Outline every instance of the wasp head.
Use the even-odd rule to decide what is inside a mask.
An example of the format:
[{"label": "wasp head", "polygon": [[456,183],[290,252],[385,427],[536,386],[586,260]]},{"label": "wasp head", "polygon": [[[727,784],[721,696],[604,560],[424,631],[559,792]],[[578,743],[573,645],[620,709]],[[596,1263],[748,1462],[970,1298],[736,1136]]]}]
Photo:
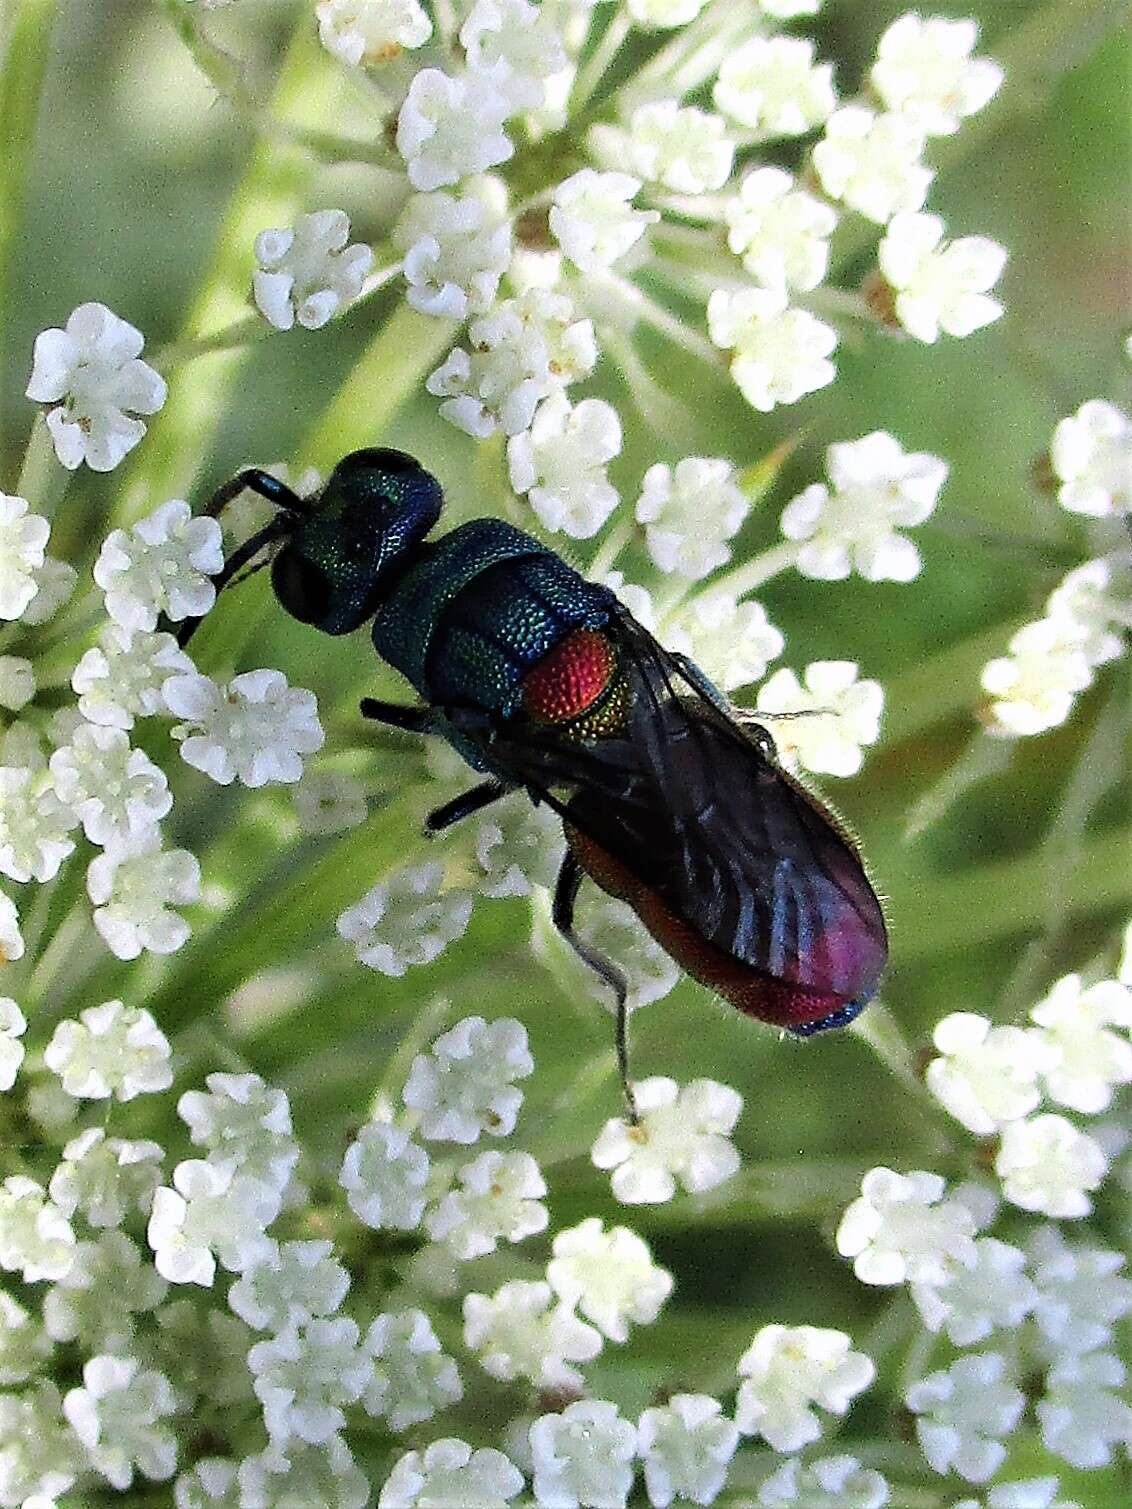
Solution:
[{"label": "wasp head", "polygon": [[373,448],[354,452],[339,462],[307,513],[290,528],[272,564],[272,584],[281,606],[293,617],[333,635],[348,633],[367,620],[407,567],[415,551],[439,518],[442,504],[441,485],[413,458],[395,449]]}]

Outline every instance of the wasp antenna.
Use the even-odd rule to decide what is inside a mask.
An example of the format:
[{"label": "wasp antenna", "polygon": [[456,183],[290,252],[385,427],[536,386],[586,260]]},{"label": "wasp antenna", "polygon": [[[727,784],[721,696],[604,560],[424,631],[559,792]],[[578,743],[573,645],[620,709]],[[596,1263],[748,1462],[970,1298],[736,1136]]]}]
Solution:
[{"label": "wasp antenna", "polygon": [[260,468],[249,468],[242,471],[218,488],[204,509],[205,516],[217,518],[228,505],[245,490],[253,491],[285,512],[308,517],[313,511],[310,503],[302,498],[292,489],[270,473]]}]

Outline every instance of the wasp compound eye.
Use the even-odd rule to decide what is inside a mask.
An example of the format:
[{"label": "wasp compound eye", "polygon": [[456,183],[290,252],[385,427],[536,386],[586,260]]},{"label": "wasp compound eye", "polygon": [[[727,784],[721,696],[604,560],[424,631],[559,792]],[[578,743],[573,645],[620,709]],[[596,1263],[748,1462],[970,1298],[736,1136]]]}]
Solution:
[{"label": "wasp compound eye", "polygon": [[318,624],[326,617],[330,609],[332,596],[332,582],[324,570],[290,546],[285,546],[276,556],[272,566],[272,584],[281,606],[298,621],[309,624]]}]

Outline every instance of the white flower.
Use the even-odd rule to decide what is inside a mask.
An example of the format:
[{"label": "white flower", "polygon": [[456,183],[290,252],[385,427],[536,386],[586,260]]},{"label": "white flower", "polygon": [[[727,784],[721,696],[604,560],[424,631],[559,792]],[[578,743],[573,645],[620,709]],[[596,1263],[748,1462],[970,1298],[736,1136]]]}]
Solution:
[{"label": "white flower", "polygon": [[1113,560],[1100,558],[1085,563],[1069,572],[1047,600],[1047,616],[1055,620],[1064,619],[1072,626],[1071,637],[1081,634],[1080,648],[1091,666],[1103,665],[1125,653],[1127,632],[1132,629],[1132,592],[1127,581],[1115,573]]},{"label": "white flower", "polygon": [[759,689],[756,706],[762,714],[807,713],[813,716],[795,717],[777,723],[769,718],[780,760],[789,767],[798,766],[811,772],[849,777],[861,769],[864,748],[877,740],[885,693],[878,682],[858,679],[858,666],[852,661],[818,661],[806,666],[801,683],[793,669],[781,668]]},{"label": "white flower", "polygon": [[613,1227],[606,1233],[599,1218],[592,1217],[554,1236],[553,1256],[547,1268],[547,1279],[561,1301],[586,1317],[611,1341],[627,1342],[630,1323],[653,1324],[673,1287],[672,1274],[654,1263],[648,1244],[626,1227]]},{"label": "white flower", "polygon": [[162,1148],[156,1142],[145,1140],[131,1141],[107,1137],[100,1127],[90,1127],[66,1143],[61,1160],[52,1175],[49,1188],[52,1199],[68,1218],[78,1210],[91,1227],[102,1228],[120,1226],[133,1210],[148,1215],[154,1193],[161,1181]]},{"label": "white flower", "polygon": [[296,1327],[313,1318],[333,1314],[343,1302],[350,1283],[349,1275],[333,1255],[332,1244],[326,1240],[292,1241],[279,1244],[269,1239],[258,1258],[231,1287],[228,1298],[229,1305],[238,1316],[254,1329],[278,1332]]},{"label": "white flower", "polygon": [[706,0],[627,0],[627,8],[631,17],[641,26],[663,29],[680,27],[695,19],[706,4]]},{"label": "white flower", "polygon": [[506,1503],[523,1489],[523,1476],[502,1452],[489,1448],[474,1451],[469,1445],[455,1438],[445,1438],[434,1442],[422,1452],[412,1451],[398,1459],[378,1498],[378,1509],[412,1509],[416,1506],[474,1505],[476,1509],[506,1509]]},{"label": "white flower", "polygon": [[854,1259],[854,1272],[863,1283],[881,1285],[905,1283],[936,1284],[947,1282],[956,1264],[968,1267],[975,1263],[974,1218],[967,1206],[954,1197],[944,1199],[945,1181],[937,1174],[921,1171],[901,1175],[883,1166],[870,1170],[862,1180],[862,1195],[844,1211],[835,1240],[840,1255]]},{"label": "white flower", "polygon": [[649,1501],[657,1509],[665,1509],[675,1498],[703,1505],[712,1503],[722,1488],[729,1464],[741,1437],[737,1427],[722,1415],[720,1402],[706,1395],[679,1394],[672,1395],[666,1406],[645,1409],[638,1424],[638,1449],[643,1462]]},{"label": "white flower", "polygon": [[901,114],[877,114],[856,104],[839,108],[826,123],[825,134],[813,149],[813,163],[825,193],[881,225],[890,220],[895,213],[919,211],[934,174],[920,162],[925,140],[921,129]]},{"label": "white flower", "polygon": [[85,461],[93,471],[111,471],[142,438],[147,427],[137,416],[154,414],[163,406],[167,392],[166,383],[154,369],[139,359],[144,343],[142,333],[99,303],[86,303],[73,310],[64,329],[52,328],[41,332],[35,339],[33,369],[25,395],[36,402],[57,405],[49,410],[46,421],[59,462],[70,471]]},{"label": "white flower", "polygon": [[1054,473],[1061,483],[1058,493],[1059,504],[1070,512],[1097,517],[1127,513],[1132,509],[1132,421],[1117,406],[1103,400],[1089,400],[1075,414],[1061,421],[1055,429],[1051,449],[1051,461]]},{"label": "white flower", "polygon": [[751,506],[736,481],[733,465],[722,458],[686,457],[673,469],[659,462],[646,470],[635,511],[638,522],[646,524],[646,541],[651,558],[661,571],[674,572],[689,580],[700,580],[731,558],[726,543],[739,530]]},{"label": "white flower", "polygon": [[[27,626],[38,626],[48,622],[71,597],[77,584],[78,573],[69,563],[46,556],[44,561],[33,573],[36,590],[35,595],[21,615],[21,621]],[[3,602],[2,589],[0,589],[0,608]],[[0,573],[5,569],[0,563]]]},{"label": "white flower", "polygon": [[137,717],[153,715],[164,710],[161,688],[170,675],[194,671],[193,663],[171,634],[129,630],[111,622],[103,630],[98,645],[86,651],[78,663],[71,679],[72,688],[78,695],[78,709],[84,718],[95,724],[129,730]]},{"label": "white flower", "polygon": [[83,723],[77,728],[70,742],[52,754],[49,764],[57,794],[80,818],[89,841],[104,846],[145,830],[165,816],[172,808],[172,797],[165,774],[142,750],[131,748],[126,732],[116,728]]},{"label": "white flower", "polygon": [[740,1158],[729,1137],[742,1108],[742,1097],[734,1089],[710,1080],[696,1080],[681,1088],[669,1077],[652,1077],[633,1086],[640,1119],[636,1125],[617,1117],[608,1121],[592,1147],[591,1158],[597,1168],[612,1169],[613,1196],[625,1204],[659,1203],[672,1199],[678,1181],[688,1193],[701,1193],[722,1183],[738,1170]]},{"label": "white flower", "polygon": [[27,705],[34,697],[36,692],[36,681],[34,668],[31,662],[24,657],[0,656],[0,706],[10,711],[17,712]]},{"label": "white flower", "polygon": [[495,815],[478,824],[475,835],[475,857],[482,874],[477,887],[480,894],[492,898],[530,895],[534,887],[551,887],[560,866],[565,847],[560,820],[546,805],[535,809],[523,796],[497,805]]},{"label": "white flower", "polygon": [[[597,892],[596,888],[583,901],[576,924],[578,935],[585,943],[610,959],[625,976],[627,987],[627,1010],[632,1011],[666,996],[682,978],[679,967],[649,934],[635,912],[624,902]],[[609,1011],[615,1013],[616,1003],[607,985],[585,966],[576,972],[580,987]]]},{"label": "white flower", "polygon": [[[24,1383],[41,1372],[53,1349],[51,1340],[40,1323],[21,1305],[7,1293],[0,1289],[0,1385],[7,1388],[14,1384]],[[0,1501],[6,1502],[2,1478],[0,1476]],[[0,1435],[0,1454],[9,1443]]]},{"label": "white flower", "polygon": [[785,643],[783,635],[768,619],[764,608],[755,601],[738,602],[728,593],[720,590],[706,592],[692,599],[670,623],[665,637],[673,649],[684,650],[724,693],[749,684],[764,676],[769,662],[781,653]]},{"label": "white flower", "polygon": [[829,358],[837,344],[837,332],[806,311],[788,307],[786,293],[780,289],[752,288],[733,292],[717,288],[710,296],[707,309],[710,338],[720,348],[734,351],[730,367],[732,377],[752,407],[767,413],[779,404],[789,404],[833,381],[837,370]]},{"label": "white flower", "polygon": [[471,68],[489,73],[508,103],[510,112],[539,108],[545,101],[547,80],[567,67],[568,61],[557,18],[525,0],[475,0],[458,33]]},{"label": "white flower", "polygon": [[60,1210],[47,1198],[41,1185],[24,1175],[11,1175],[0,1186],[0,1267],[10,1271],[19,1271],[27,1283],[59,1280],[69,1269],[74,1259],[75,1237],[72,1228]]},{"label": "white flower", "polygon": [[811,1460],[805,1465],[796,1457],[789,1459],[760,1485],[758,1503],[766,1509],[782,1509],[795,1504],[801,1509],[879,1509],[889,1501],[889,1489],[884,1477],[875,1470],[862,1468],[857,1458],[846,1455]]},{"label": "white flower", "polygon": [[933,511],[949,471],[946,462],[928,453],[906,453],[894,436],[879,430],[856,441],[830,445],[825,456],[830,485],[814,484],[788,503],[779,522],[785,538],[801,541],[796,567],[802,575],[821,580],[845,579],[854,569],[866,580],[910,581],[919,573],[922,562],[916,545],[898,531],[924,522]]},{"label": "white flower", "polygon": [[403,272],[409,287],[407,297],[411,306],[425,314],[462,320],[470,313],[485,313],[490,307],[511,258],[511,227],[506,215],[506,192],[496,179],[486,179],[466,187],[459,197],[442,192],[412,195],[392,232],[393,243],[403,254]]},{"label": "white flower", "polygon": [[134,1315],[154,1309],[164,1299],[168,1286],[143,1257],[131,1239],[119,1230],[104,1231],[96,1241],[78,1243],[70,1268],[44,1296],[43,1319],[49,1335],[58,1342],[78,1341],[86,1352],[129,1353],[134,1343],[135,1328]]},{"label": "white flower", "polygon": [[943,244],[944,222],[939,216],[923,213],[895,214],[877,250],[883,276],[894,293],[896,318],[911,335],[926,343],[934,343],[942,332],[962,339],[1001,317],[1004,306],[987,295],[1002,273],[1008,254],[1000,244],[983,237],[965,237]]},{"label": "white flower", "polygon": [[783,21],[806,15],[816,15],[820,9],[823,0],[759,0],[760,9],[767,15]]},{"label": "white flower", "polygon": [[984,1500],[964,1499],[955,1503],[951,1509],[991,1509],[1082,1509],[1078,1504],[1059,1499],[1055,1505],[1054,1499],[1058,1486],[1058,1480],[1054,1475],[1041,1478],[1028,1479],[996,1484],[989,1489]]},{"label": "white flower", "polygon": [[983,1483],[993,1476],[1007,1456],[1001,1437],[1009,1435],[1022,1415],[1025,1400],[1022,1392],[1006,1380],[1006,1358],[1001,1354],[993,1352],[963,1356],[949,1367],[913,1384],[906,1393],[906,1405],[917,1415],[916,1432],[926,1459],[937,1473],[955,1472],[969,1482]]},{"label": "white flower", "polygon": [[432,34],[432,22],[416,0],[321,0],[314,10],[318,21],[320,42],[332,55],[353,66],[381,63],[396,57],[403,48],[413,49],[428,41]]},{"label": "white flower", "polygon": [[762,167],[745,175],[736,196],[728,199],[724,206],[728,228],[728,244],[759,284],[774,288],[810,291],[824,280],[829,265],[829,239],[837,225],[837,213],[831,206],[807,192],[796,188],[793,176],[779,167]]},{"label": "white flower", "polygon": [[315,694],[307,689],[290,687],[284,674],[271,668],[241,673],[224,687],[198,673],[172,677],[163,684],[162,695],[170,711],[185,722],[173,729],[173,737],[181,741],[182,759],[224,786],[236,779],[252,789],[268,784],[297,782],[302,774],[302,757],[320,750],[326,738],[319,720]]},{"label": "white flower", "polygon": [[374,1371],[364,1393],[364,1407],[370,1415],[387,1418],[389,1429],[398,1433],[433,1416],[436,1412],[461,1399],[463,1391],[455,1362],[443,1352],[426,1313],[416,1308],[400,1312],[381,1314],[374,1320],[363,1341],[364,1350],[374,1359]]},{"label": "white flower", "polygon": [[219,1457],[205,1457],[196,1462],[192,1469],[179,1474],[174,1484],[174,1509],[239,1509],[239,1488],[236,1463]]},{"label": "white flower", "polygon": [[1048,618],[1024,625],[1009,640],[1009,654],[986,663],[981,674],[981,686],[991,696],[989,733],[1002,737],[1032,736],[1062,724],[1069,715],[1077,695],[1091,683],[1093,675],[1084,647],[1084,632],[1062,619]]},{"label": "white flower", "polygon": [[1132,1044],[1109,1029],[1132,1027],[1132,990],[1115,980],[1104,980],[1084,989],[1079,975],[1070,975],[1055,983],[1047,997],[1031,1010],[1030,1017],[1040,1030],[1039,1036],[1051,1051],[1051,1062],[1043,1070],[1048,1096],[1059,1104],[1085,1114],[1098,1114],[1111,1104],[1115,1087],[1132,1081]]},{"label": "white flower", "polygon": [[70,1390],[62,1401],[65,1416],[86,1450],[91,1465],[120,1492],[131,1487],[135,1469],[147,1478],[159,1481],[172,1477],[176,1462],[176,1442],[172,1431],[159,1422],[174,1412],[174,1395],[168,1379],[160,1372],[141,1369],[137,1358],[102,1355],[91,1358],[83,1368],[83,1387]]},{"label": "white flower", "polygon": [[316,1318],[251,1347],[247,1362],[254,1379],[254,1389],[263,1406],[265,1424],[271,1438],[284,1441],[291,1435],[311,1444],[324,1444],[346,1425],[343,1407],[359,1400],[372,1374],[372,1361],[360,1346],[358,1324],[348,1317]]},{"label": "white flower", "polygon": [[807,1326],[768,1325],[761,1328],[737,1365],[742,1379],[736,1402],[736,1425],[743,1434],[762,1436],[775,1451],[793,1451],[819,1438],[823,1426],[813,1405],[843,1416],[855,1396],[870,1386],[875,1376],[875,1366],[866,1355],[851,1350],[850,1338],[843,1332]]},{"label": "white flower", "polygon": [[188,1159],[175,1167],[172,1188],[162,1187],[156,1191],[147,1230],[157,1272],[172,1283],[194,1283],[210,1288],[214,1280],[217,1260],[229,1271],[240,1273],[255,1265],[270,1250],[265,1231],[280,1211],[280,1196],[275,1190],[237,1172],[231,1164]]},{"label": "white flower", "polygon": [[350,775],[337,770],[313,770],[308,767],[291,792],[300,829],[306,835],[326,835],[348,831],[364,822],[368,814],[368,805],[364,786]]},{"label": "white flower", "polygon": [[615,409],[602,399],[585,399],[575,407],[560,390],[541,402],[528,432],[511,438],[507,450],[511,484],[517,493],[525,493],[540,522],[551,532],[561,531],[573,538],[589,538],[597,532],[618,504],[618,492],[608,481],[606,464],[622,450],[621,424]]},{"label": "white flower", "polygon": [[510,111],[504,69],[479,70],[470,68],[455,78],[433,67],[416,71],[397,120],[396,145],[406,163],[410,183],[415,189],[426,192],[458,183],[462,179],[507,161],[515,150],[502,125]]},{"label": "white flower", "polygon": [[472,896],[461,889],[442,891],[445,869],[437,862],[397,870],[338,918],[337,929],[342,937],[355,945],[356,956],[361,963],[387,976],[401,977],[410,966],[432,962],[450,943],[464,934],[472,911]]},{"label": "white flower", "polygon": [[1106,1156],[1098,1143],[1061,1116],[1045,1114],[1006,1125],[995,1164],[1006,1199],[1024,1209],[1059,1218],[1080,1218],[1093,1209],[1087,1193],[1099,1187],[1107,1168]]},{"label": "white flower", "polygon": [[539,401],[560,386],[588,375],[597,359],[592,321],[576,319],[574,305],[567,296],[535,287],[515,299],[500,301],[488,314],[472,322],[468,331],[470,352],[457,346],[425,383],[429,391],[446,399],[439,409],[446,419],[476,438],[485,438],[499,428],[511,436],[528,429]]},{"label": "white flower", "polygon": [[425,1139],[472,1144],[485,1132],[493,1136],[507,1136],[513,1131],[524,1094],[513,1082],[530,1074],[534,1067],[524,1026],[512,1018],[503,1018],[488,1024],[479,1016],[466,1017],[435,1041],[429,1054],[416,1055],[403,1094],[404,1104],[420,1118],[420,1133]]},{"label": "white flower", "polygon": [[182,849],[162,850],[160,830],[153,828],[110,847],[87,867],[87,890],[95,909],[92,920],[109,948],[119,959],[133,959],[144,950],[161,955],[176,952],[187,940],[192,929],[172,906],[196,902],[200,895],[200,866],[194,855]]},{"label": "white flower", "polygon": [[[14,962],[23,957],[25,950],[25,945],[20,927],[17,909],[9,897],[0,892],[0,964]],[[4,1030],[12,1031],[10,1027]]]},{"label": "white flower", "polygon": [[165,503],[129,530],[115,529],[107,536],[93,570],[96,583],[104,590],[108,615],[124,629],[154,631],[160,612],[175,620],[205,615],[215,603],[215,589],[210,578],[223,567],[222,535],[219,523],[213,518],[193,517],[188,503],[177,499]]},{"label": "white flower", "polygon": [[1057,1355],[1086,1353],[1110,1344],[1114,1324],[1132,1310],[1132,1282],[1119,1273],[1125,1262],[1124,1254],[1095,1247],[1069,1246],[1058,1227],[1050,1225],[1039,1228],[1029,1245],[1036,1290],[1033,1316],[1044,1338],[1055,1348]]},{"label": "white flower", "polygon": [[79,820],[59,799],[49,781],[42,773],[27,768],[0,766],[0,872],[21,884],[33,879],[42,883],[55,877],[63,861],[74,851],[75,844],[67,835]]},{"label": "white flower", "polygon": [[[70,1488],[84,1465],[82,1449],[63,1417],[59,1392],[53,1383],[40,1381],[21,1393],[0,1393],[0,1495],[5,1506],[23,1505],[25,1509],[50,1509],[54,1496],[63,1494]],[[37,1504],[36,1495],[44,1496]]]},{"label": "white flower", "polygon": [[254,301],[266,320],[277,329],[290,330],[296,321],[306,329],[319,329],[359,295],[374,258],[369,245],[349,244],[350,218],[341,210],[322,210],[299,217],[294,227],[265,229],[255,237],[254,252],[258,266],[253,276]]},{"label": "white flower", "polygon": [[1005,73],[995,61],[970,57],[978,36],[978,24],[972,20],[924,19],[912,12],[892,23],[880,39],[877,58],[869,77],[875,91],[888,108],[906,114],[929,135],[952,135],[962,120],[982,109],[1000,88]]},{"label": "white flower", "polygon": [[19,1006],[11,997],[3,996],[0,1000],[0,1091],[10,1090],[14,1084],[26,1051],[24,1046],[19,1040],[27,1028],[27,1021]]},{"label": "white flower", "polygon": [[1019,1249],[990,1237],[978,1237],[974,1244],[974,1264],[969,1267],[953,1267],[943,1284],[912,1284],[912,1294],[927,1329],[933,1333],[944,1329],[954,1346],[965,1347],[982,1341],[996,1329],[1015,1329],[1036,1304],[1035,1286],[1024,1273],[1026,1255]]},{"label": "white flower", "polygon": [[832,64],[816,63],[814,43],[806,39],[783,36],[769,37],[757,36],[730,52],[723,61],[713,91],[714,103],[728,117],[764,138],[801,136],[822,124],[836,107]]},{"label": "white flower", "polygon": [[177,1102],[177,1114],[189,1128],[193,1144],[206,1148],[214,1161],[231,1163],[241,1172],[283,1192],[300,1154],[293,1140],[289,1102],[284,1091],[268,1086],[258,1075],[213,1072],[206,1077],[208,1092],[186,1091]]},{"label": "white flower", "polygon": [[1038,1033],[1010,1026],[994,1026],[985,1018],[974,1013],[960,1012],[948,1015],[937,1024],[932,1038],[941,1055],[930,1062],[925,1075],[928,1088],[955,1119],[977,1136],[989,1136],[1004,1123],[1028,1115],[1040,1102],[1039,1074],[1055,1062],[1055,1054]]},{"label": "white flower", "polygon": [[37,594],[38,588],[36,573],[43,566],[50,527],[47,519],[28,511],[28,502],[21,497],[0,492],[0,620],[21,619]]},{"label": "white flower", "polygon": [[140,1008],[126,1008],[119,999],[82,1010],[78,1021],[68,1020],[60,1022],[44,1052],[45,1065],[59,1076],[67,1093],[76,1098],[116,1098],[123,1101],[165,1089],[172,1083],[171,1046],[149,1012]]},{"label": "white flower", "polygon": [[372,1497],[369,1482],[355,1462],[345,1441],[339,1436],[334,1436],[324,1445],[310,1446],[293,1437],[284,1442],[272,1442],[264,1452],[244,1459],[238,1468],[239,1509],[354,1509],[365,1509]]},{"label": "white flower", "polygon": [[580,1320],[568,1306],[556,1302],[549,1283],[517,1280],[503,1285],[491,1296],[475,1293],[466,1296],[463,1303],[465,1345],[477,1354],[482,1367],[490,1376],[506,1382],[523,1376],[540,1389],[580,1388],[582,1376],[570,1363],[591,1361],[603,1348],[600,1332]]},{"label": "white flower", "polygon": [[339,1175],[339,1183],[346,1191],[349,1205],[359,1219],[375,1229],[392,1228],[410,1231],[419,1224],[425,1205],[424,1187],[429,1174],[429,1155],[411,1139],[407,1130],[382,1122],[366,1122],[346,1151]]},{"label": "white flower", "polygon": [[720,190],[730,176],[735,149],[721,117],[695,107],[682,107],[677,99],[664,99],[638,105],[632,112],[626,129],[601,125],[590,129],[590,145],[608,168],[625,165],[640,178],[681,194],[698,194]]},{"label": "white flower", "polygon": [[1046,1381],[1046,1395],[1036,1406],[1045,1447],[1083,1471],[1108,1466],[1114,1445],[1132,1445],[1132,1408],[1113,1391],[1125,1384],[1126,1368],[1114,1354],[1096,1352],[1081,1356],[1062,1357],[1051,1370]]},{"label": "white flower", "polygon": [[544,1414],[530,1426],[529,1440],[533,1466],[533,1490],[537,1503],[559,1509],[573,1509],[577,1506],[595,1506],[599,1509],[623,1509],[633,1482],[638,1433],[634,1425],[620,1417],[616,1404],[601,1399],[572,1402],[560,1414]]},{"label": "white flower", "polygon": [[548,1190],[534,1157],[524,1152],[504,1154],[490,1150],[457,1170],[457,1177],[462,1189],[448,1192],[424,1222],[433,1241],[444,1241],[459,1260],[464,1261],[493,1252],[501,1238],[514,1243],[545,1229],[548,1219],[546,1208],[539,1202]]},{"label": "white flower", "polygon": [[584,274],[605,271],[637,244],[648,226],[659,219],[659,212],[634,209],[630,203],[642,186],[639,179],[622,172],[601,172],[587,168],[575,173],[555,186],[549,217],[550,230],[565,256]]}]

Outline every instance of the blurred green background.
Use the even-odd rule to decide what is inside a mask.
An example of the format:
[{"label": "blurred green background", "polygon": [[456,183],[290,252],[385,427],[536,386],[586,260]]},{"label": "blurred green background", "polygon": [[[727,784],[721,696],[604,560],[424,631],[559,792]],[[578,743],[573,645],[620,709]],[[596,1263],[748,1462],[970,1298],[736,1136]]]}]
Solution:
[{"label": "blurred green background", "polygon": [[[1091,553],[1086,528],[1033,486],[1033,468],[1058,419],[1092,397],[1120,398],[1128,369],[1130,148],[1128,6],[1083,0],[929,6],[931,13],[980,17],[984,51],[1018,66],[997,106],[931,155],[942,166],[930,200],[954,234],[985,233],[1009,247],[1005,319],[970,340],[933,347],[872,337],[843,346],[838,383],[794,407],[762,417],[723,379],[656,340],[641,343],[659,380],[694,413],[696,448],[749,464],[801,430],[795,454],[742,537],[740,556],[775,542],[780,506],[821,472],[825,445],[879,428],[948,460],[952,474],[936,517],[919,533],[926,569],[914,587],[775,580],[763,601],[787,635],[786,664],[851,657],[887,687],[886,734],[859,779],[828,789],[859,833],[891,912],[894,957],[883,1000],[915,1050],[942,1014],[963,1008],[1013,1020],[1064,970],[1111,958],[1132,904],[1128,661],[1105,669],[1067,726],[1032,742],[992,746],[977,737],[978,672],[1065,571]],[[388,802],[360,831],[327,841],[295,837],[285,796],[240,797],[195,783],[176,811],[180,839],[205,856],[206,881],[251,894],[182,954],[150,971],[151,1004],[166,1027],[196,1031],[251,974],[274,971],[241,998],[240,1053],[296,1096],[297,1131],[329,1149],[364,1112],[391,1050],[423,1005],[447,997],[451,1014],[513,1012],[528,1024],[539,1065],[526,1124],[538,1153],[571,1161],[570,1195],[553,1206],[556,1222],[610,1204],[583,1151],[617,1101],[605,1014],[585,998],[572,999],[532,957],[525,902],[483,902],[466,936],[433,966],[392,982],[353,966],[332,938],[334,913],[424,844],[416,835],[428,795],[420,753],[392,740],[377,765]],[[98,298],[145,331],[148,355],[205,318],[231,319],[250,278],[252,235],[303,208],[346,207],[357,239],[380,241],[388,228],[391,181],[369,169],[328,165],[257,134],[248,119],[217,102],[159,8],[134,0],[66,0],[38,6],[45,27],[54,12],[42,108],[26,162],[26,204],[10,242],[2,314],[4,485],[13,490],[32,409],[22,397],[34,334]],[[748,1170],[723,1199],[638,1215],[683,1286],[674,1318],[695,1357],[701,1305],[729,1311],[743,1337],[766,1318],[854,1327],[880,1304],[812,1234],[815,1217],[828,1228],[866,1165],[962,1169],[914,1090],[851,1036],[784,1043],[686,985],[637,1018],[636,1072],[720,1076],[747,1096],[739,1137]],[[239,356],[189,365],[143,445],[115,475],[79,474],[56,521],[53,549],[86,564],[106,527],[181,494],[198,500],[244,462],[329,460],[357,443],[388,442],[416,452],[445,481],[454,518],[497,507],[497,479],[423,395],[403,407],[396,399],[427,322],[402,314],[380,335],[400,297],[396,288],[321,332],[272,335]],[[323,641],[269,611],[256,583],[237,615],[220,613],[198,642],[203,670],[271,664],[320,694],[334,747],[365,738],[351,710],[360,689],[397,696],[394,678],[374,665],[367,640]],[[310,43],[292,58],[287,110],[310,125],[362,136],[367,118],[356,88]],[[300,6],[249,0],[208,18],[219,38],[251,60],[250,88],[268,98]],[[899,3],[830,0],[810,29],[850,93]],[[683,453],[632,417],[613,476],[631,501],[645,466]],[[88,984],[111,995],[124,971],[102,962]],[[623,399],[615,373],[600,371],[594,390]],[[962,773],[986,761],[988,778],[968,785]],[[699,1245],[714,1222],[727,1240]],[[868,270],[868,246],[849,269]]]}]

